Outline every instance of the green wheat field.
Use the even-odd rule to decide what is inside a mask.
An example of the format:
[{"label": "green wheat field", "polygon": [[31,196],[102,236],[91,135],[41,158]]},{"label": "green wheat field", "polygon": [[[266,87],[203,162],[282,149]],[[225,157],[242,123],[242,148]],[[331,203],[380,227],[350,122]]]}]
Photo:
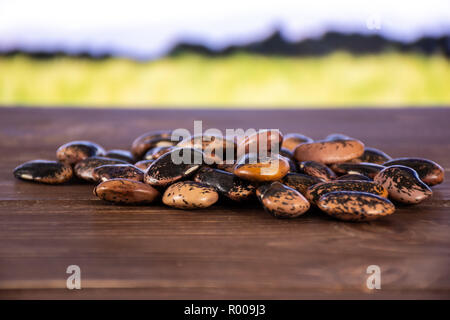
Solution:
[{"label": "green wheat field", "polygon": [[269,57],[241,53],[225,57],[208,57],[192,54],[187,54],[146,62],[141,62],[119,58],[112,58],[101,60],[66,57],[39,60],[23,55],[0,57],[0,105],[45,106],[122,107],[306,107],[421,106],[425,105],[450,106],[450,60],[441,55],[427,56],[416,54],[404,54],[392,52],[378,55],[353,56],[345,53],[336,53],[323,57],[300,58],[280,57]]}]

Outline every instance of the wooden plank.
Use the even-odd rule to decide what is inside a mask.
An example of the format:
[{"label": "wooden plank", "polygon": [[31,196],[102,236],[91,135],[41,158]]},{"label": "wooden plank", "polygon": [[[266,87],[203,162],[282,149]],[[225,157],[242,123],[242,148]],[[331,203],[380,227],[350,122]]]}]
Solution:
[{"label": "wooden plank", "polygon": [[[156,298],[214,298],[292,299],[307,298],[450,298],[450,214],[450,186],[447,182],[435,188],[433,198],[417,206],[401,206],[394,215],[382,220],[368,223],[344,223],[333,220],[314,210],[299,219],[287,221],[274,219],[260,209],[257,203],[242,205],[221,203],[207,210],[193,211],[174,210],[160,205],[131,207],[106,204],[92,196],[92,186],[84,183],[64,186],[48,186],[18,181],[12,177],[12,169],[23,161],[40,158],[54,159],[57,146],[71,140],[91,139],[109,148],[128,148],[135,137],[148,130],[185,127],[192,130],[194,120],[203,120],[203,128],[278,128],[285,132],[300,132],[315,138],[321,138],[329,133],[340,132],[362,139],[367,145],[380,148],[393,156],[418,156],[432,159],[443,165],[448,175],[450,164],[450,109],[443,108],[417,109],[295,110],[147,110],[0,108],[0,298]],[[366,288],[366,267],[373,264],[380,265],[382,273],[382,290],[371,291]],[[73,264],[80,265],[82,272],[82,290],[66,290],[66,267]]]}]

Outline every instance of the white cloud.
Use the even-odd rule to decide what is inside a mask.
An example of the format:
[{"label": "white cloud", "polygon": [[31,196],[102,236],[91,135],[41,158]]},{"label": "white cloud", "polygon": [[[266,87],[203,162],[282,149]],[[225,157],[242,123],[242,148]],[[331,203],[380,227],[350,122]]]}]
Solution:
[{"label": "white cloud", "polygon": [[98,53],[111,50],[117,53],[135,56],[151,56],[162,54],[171,47],[176,40],[185,37],[198,40],[211,47],[216,48],[260,38],[266,35],[276,26],[281,27],[285,36],[294,41],[312,35],[318,35],[329,27],[344,31],[367,32],[366,20],[372,13],[381,16],[382,27],[380,32],[390,37],[405,40],[411,40],[423,35],[448,33],[450,29],[450,0],[404,1],[383,0],[373,1],[341,0],[290,1],[236,0],[219,1],[203,0],[177,1],[172,0],[158,1],[130,0],[123,1],[101,0],[35,0],[0,0],[0,49],[4,50],[9,48],[48,49],[56,48],[76,51],[88,49]]}]

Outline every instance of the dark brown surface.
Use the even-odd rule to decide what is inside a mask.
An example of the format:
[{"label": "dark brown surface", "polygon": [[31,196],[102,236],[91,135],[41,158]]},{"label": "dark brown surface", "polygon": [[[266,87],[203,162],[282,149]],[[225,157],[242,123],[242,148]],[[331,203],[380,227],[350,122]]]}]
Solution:
[{"label": "dark brown surface", "polygon": [[[391,216],[379,221],[362,224],[339,222],[313,211],[295,220],[276,220],[256,205],[226,207],[222,204],[202,211],[180,211],[158,205],[137,207],[110,205],[96,199],[92,193],[93,186],[86,184],[59,186],[40,185],[16,180],[11,173],[14,167],[25,161],[39,158],[54,159],[57,146],[72,140],[93,140],[108,148],[128,148],[135,137],[148,130],[184,127],[192,130],[193,120],[203,120],[203,128],[278,128],[284,132],[299,132],[318,139],[336,131],[361,139],[368,146],[379,148],[392,156],[418,156],[435,160],[445,168],[449,177],[450,159],[450,109],[344,110],[228,111],[148,110],[14,109],[0,107],[0,298],[241,298],[295,299],[302,298],[450,298],[450,182],[435,187],[433,197],[420,205],[401,207]],[[70,265],[80,265],[82,275],[82,290],[66,290],[66,268]],[[381,290],[370,291],[366,287],[366,268],[373,264],[381,266]]]}]

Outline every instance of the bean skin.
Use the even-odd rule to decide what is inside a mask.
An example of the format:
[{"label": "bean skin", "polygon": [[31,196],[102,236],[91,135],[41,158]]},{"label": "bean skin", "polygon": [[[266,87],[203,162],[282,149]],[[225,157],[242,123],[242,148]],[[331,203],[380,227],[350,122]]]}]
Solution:
[{"label": "bean skin", "polygon": [[99,156],[104,156],[106,152],[101,146],[93,142],[87,141],[72,141],[61,146],[57,149],[56,154],[57,159],[62,162],[73,165],[81,161],[90,157]]},{"label": "bean skin", "polygon": [[432,191],[419,177],[416,171],[408,167],[397,165],[393,165],[382,170],[375,176],[374,181],[382,185],[388,190],[390,198],[398,202],[409,204],[415,204],[424,201],[432,195]]},{"label": "bean skin", "polygon": [[274,153],[271,157],[259,157],[255,154],[245,154],[236,164],[234,168],[234,174],[239,177],[246,180],[262,182],[269,181],[273,181],[281,179],[289,172],[290,168],[288,160],[284,157]]},{"label": "bean skin", "polygon": [[322,141],[301,144],[296,147],[294,154],[296,160],[300,162],[305,161],[314,161],[329,164],[349,161],[362,155],[364,151],[364,145],[361,141],[353,139],[354,140],[344,140]]},{"label": "bean skin", "polygon": [[100,166],[94,169],[93,174],[93,178],[97,181],[104,181],[112,179],[121,178],[131,180],[139,181],[143,182],[144,173],[142,170],[130,164],[115,164],[111,165],[106,165]]},{"label": "bean skin", "polygon": [[351,180],[343,181],[335,180],[337,181],[319,183],[308,188],[306,195],[307,199],[312,203],[317,204],[317,202],[321,196],[327,193],[335,191],[358,191],[371,193],[386,198],[388,197],[388,190],[381,185],[371,181]]},{"label": "bean skin", "polygon": [[[144,182],[154,186],[164,187],[183,179],[194,173],[203,163],[203,152],[197,149],[189,148],[176,148],[170,152],[166,153],[154,161],[148,168],[144,177]],[[179,160],[184,160],[180,163],[173,162],[173,157],[179,158]]]},{"label": "bean skin", "polygon": [[26,162],[20,165],[14,169],[14,176],[19,179],[29,181],[42,183],[49,184],[59,184],[64,183],[70,180],[73,175],[73,171],[71,166],[67,164],[61,163],[56,161],[42,160],[34,160]]},{"label": "bean skin", "polygon": [[127,162],[121,160],[102,157],[91,157],[83,160],[77,163],[74,168],[74,172],[76,176],[84,180],[92,182],[97,182],[96,177],[94,177],[94,169],[100,166],[110,164],[127,164]]},{"label": "bean skin", "polygon": [[322,179],[304,174],[300,173],[288,173],[281,181],[283,184],[296,190],[302,194],[302,195],[306,196],[307,189],[313,185],[323,182],[324,182]]},{"label": "bean skin", "polygon": [[154,188],[141,182],[125,179],[111,179],[101,183],[95,187],[93,193],[98,197],[103,200],[116,203],[131,204],[142,204],[154,202],[161,194]]},{"label": "bean skin", "polygon": [[207,167],[203,167],[196,172],[193,178],[194,181],[210,186],[216,189],[219,193],[232,200],[237,201],[243,201],[248,199],[255,194],[255,186],[251,182],[241,179],[233,174],[222,170]]},{"label": "bean skin", "polygon": [[200,209],[209,207],[218,201],[219,196],[214,188],[194,181],[181,181],[183,182],[178,182],[168,187],[164,193],[162,202],[168,206],[180,209]]},{"label": "bean skin", "polygon": [[143,134],[134,140],[131,147],[131,151],[136,160],[140,160],[148,150],[154,147],[165,146],[172,146],[179,142],[171,140],[172,136],[172,130],[161,130],[159,131],[153,131],[147,132]]},{"label": "bean skin", "polygon": [[415,170],[419,176],[420,179],[428,185],[431,186],[439,184],[443,182],[444,178],[444,169],[440,165],[435,162],[431,160],[419,158],[398,158],[385,162],[383,166],[401,165],[409,167]]},{"label": "bean skin", "polygon": [[360,174],[368,177],[373,179],[376,174],[386,167],[372,163],[337,163],[330,166],[332,170],[336,173],[340,175],[351,174]]},{"label": "bean skin", "polygon": [[357,191],[336,191],[322,195],[317,204],[320,209],[329,215],[337,219],[345,221],[371,221],[393,214],[395,210],[395,206],[387,199],[370,193]]},{"label": "bean skin", "polygon": [[309,202],[297,191],[278,182],[273,182],[260,194],[259,198],[265,210],[275,217],[278,218],[295,218],[305,213],[310,207]]},{"label": "bean skin", "polygon": [[336,179],[336,174],[329,167],[324,164],[314,161],[304,161],[300,163],[299,164],[299,171],[308,175],[316,177],[324,181],[330,181]]}]

